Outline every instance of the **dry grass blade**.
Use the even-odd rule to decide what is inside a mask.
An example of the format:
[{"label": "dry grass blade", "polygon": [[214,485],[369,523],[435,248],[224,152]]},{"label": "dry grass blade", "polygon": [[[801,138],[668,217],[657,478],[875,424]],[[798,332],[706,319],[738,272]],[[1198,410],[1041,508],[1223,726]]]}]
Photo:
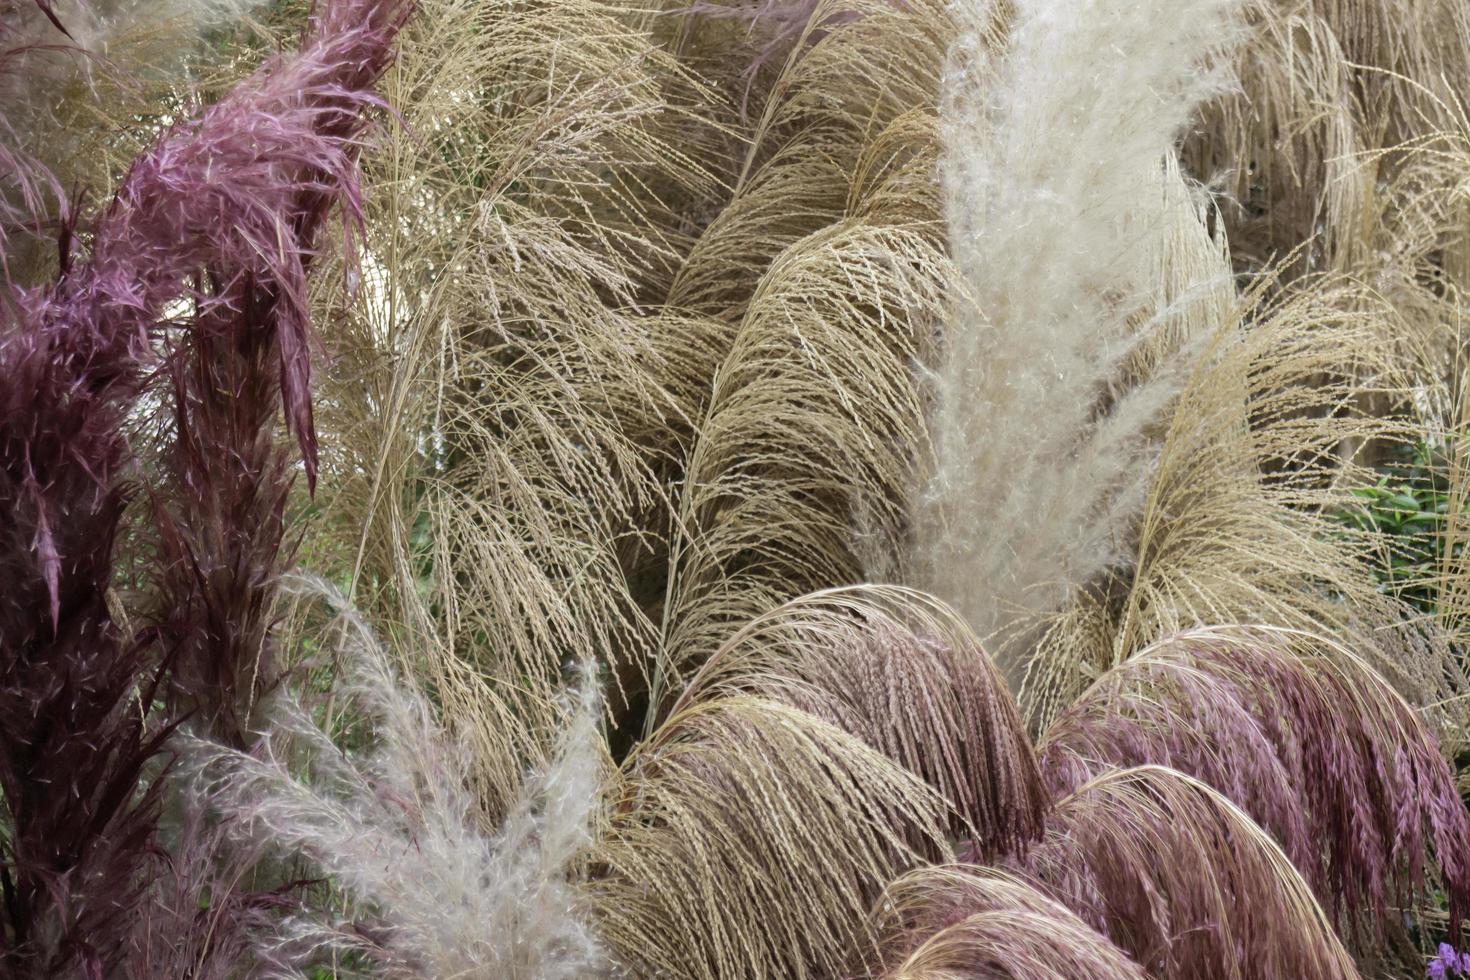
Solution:
[{"label": "dry grass blade", "polygon": [[1392,910],[1421,897],[1428,877],[1442,875],[1454,920],[1470,896],[1470,823],[1439,747],[1414,710],[1363,662],[1330,641],[1284,629],[1217,627],[1170,635],[1107,673],[1053,723],[1039,747],[1047,780],[1060,796],[1108,768],[1155,763],[1185,772],[1224,794],[1274,836],[1323,901],[1364,940],[1401,926]]},{"label": "dry grass blade", "polygon": [[1150,766],[1106,772],[1058,803],[1044,841],[1026,859],[1027,872],[1049,892],[1116,943],[1158,980],[1211,977],[1221,980],[1262,980],[1285,977],[1326,980],[1358,977],[1358,971],[1302,878],[1270,837],[1224,797],[1203,784],[1170,769]]},{"label": "dry grass blade", "polygon": [[1089,977],[1098,980],[1146,980],[1147,974],[1120,949],[1075,914],[1028,883],[1005,872],[963,865],[930,867],[907,874],[890,885],[880,907],[885,965],[873,974],[888,980],[1053,980],[1058,977]]},{"label": "dry grass blade", "polygon": [[821,591],[791,601],[741,627],[696,673],[672,710],[697,701],[748,693],[799,708],[852,734],[938,789],[964,820],[953,829],[968,834],[986,858],[1020,849],[1040,835],[1047,797],[1027,734],[1005,683],[972,633],[950,609],[923,593],[896,587],[867,585]]},{"label": "dry grass blade", "polygon": [[594,856],[600,931],[636,974],[705,978],[834,976],[876,941],[867,914],[885,883],[910,866],[947,854],[943,832],[950,815],[942,800],[916,777],[849,734],[800,710],[759,698],[736,696],[691,706],[670,719],[624,763],[622,781],[610,794],[609,824]]}]

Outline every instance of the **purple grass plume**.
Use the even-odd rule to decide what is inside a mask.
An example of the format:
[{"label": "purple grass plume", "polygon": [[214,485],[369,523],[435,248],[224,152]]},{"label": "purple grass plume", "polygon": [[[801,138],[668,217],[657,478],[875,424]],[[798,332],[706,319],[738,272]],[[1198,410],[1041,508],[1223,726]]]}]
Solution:
[{"label": "purple grass plume", "polygon": [[854,735],[936,787],[956,807],[955,833],[970,835],[971,857],[986,860],[1023,849],[1041,836],[1050,796],[1018,709],[999,672],[973,633],[949,608],[920,592],[892,586],[865,585],[819,591],[792,600],[742,626],[701,668],[669,711],[715,696],[754,695],[792,706]]},{"label": "purple grass plume", "polygon": [[[377,103],[369,88],[386,65],[407,7],[394,1],[333,0],[317,10],[299,54],[275,59],[198,118],[174,127],[134,164],[116,195],[90,228],[90,249],[83,255],[69,223],[58,234],[59,274],[42,288],[0,282],[0,510],[7,515],[0,537],[0,780],[5,828],[0,834],[0,974],[15,978],[107,975],[121,962],[155,848],[162,743],[171,729],[154,712],[167,667],[195,653],[180,640],[197,630],[234,631],[231,623],[187,624],[187,618],[237,610],[189,601],[161,621],[158,644],[119,628],[108,605],[117,538],[133,472],[125,428],[165,343],[165,310],[185,298],[196,312],[183,326],[208,355],[253,329],[271,333],[266,348],[289,424],[314,475],[305,283],[312,235],[339,197],[353,214],[358,206],[353,155],[364,109]],[[197,582],[215,573],[208,563],[237,555],[269,569],[277,558],[268,546],[261,549],[162,548],[165,559],[186,561]],[[174,540],[194,543],[196,533],[253,538],[260,508],[229,513],[232,523],[207,529],[186,525],[193,515],[166,508]],[[213,452],[235,451],[216,436],[229,427],[211,431]],[[179,496],[210,491],[196,485],[177,487]]]},{"label": "purple grass plume", "polygon": [[1364,942],[1401,926],[1391,909],[1407,907],[1425,891],[1427,876],[1437,872],[1448,895],[1455,942],[1461,915],[1470,907],[1470,819],[1437,743],[1416,712],[1369,667],[1328,641],[1287,630],[1202,628],[1167,638],[1108,672],[1054,723],[1039,746],[1043,771],[1055,794],[1063,795],[1111,766],[1162,764],[1202,780],[1233,801],[1276,838],[1322,902]]},{"label": "purple grass plume", "polygon": [[870,973],[883,979],[942,977],[951,980],[1048,980],[1088,977],[1092,980],[1147,980],[1147,973],[1112,942],[1065,907],[1022,879],[997,870],[964,865],[941,865],[912,871],[890,884],[879,907],[881,960]]},{"label": "purple grass plume", "polygon": [[1167,768],[1148,766],[1105,772],[1059,802],[1051,815],[1046,838],[1019,862],[1027,877],[1112,941],[1157,980],[1285,978],[1331,980],[1358,977],[1356,967],[1306,883],[1274,842],[1229,800],[1202,783]]},{"label": "purple grass plume", "polygon": [[371,108],[382,104],[371,89],[392,58],[392,40],[408,8],[399,0],[339,0],[318,10],[299,54],[267,68],[181,133],[189,135],[191,149],[227,161],[234,179],[179,187],[177,192],[211,198],[218,224],[233,226],[235,241],[206,264],[192,294],[194,313],[164,355],[163,372],[173,392],[163,487],[151,497],[160,536],[158,627],[174,664],[171,679],[176,711],[197,715],[199,726],[236,748],[248,745],[252,706],[277,677],[269,634],[273,584],[292,552],[285,537],[285,509],[294,474],[289,454],[272,438],[279,404],[297,441],[308,484],[314,487],[317,452],[311,405],[310,331],[306,291],[314,238],[335,204],[342,203],[350,221],[361,220],[355,156]]}]

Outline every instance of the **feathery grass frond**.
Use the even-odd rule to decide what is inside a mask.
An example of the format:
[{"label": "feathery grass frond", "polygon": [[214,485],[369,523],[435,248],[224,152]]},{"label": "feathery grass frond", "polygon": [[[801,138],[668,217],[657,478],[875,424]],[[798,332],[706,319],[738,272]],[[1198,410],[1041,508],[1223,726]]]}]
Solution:
[{"label": "feathery grass frond", "polygon": [[[710,407],[690,455],[670,563],[670,602],[665,609],[666,639],[654,684],[652,707],[668,689],[674,689],[742,623],[804,592],[860,579],[866,554],[892,555],[904,522],[903,504],[914,468],[913,447],[922,430],[922,406],[911,372],[943,307],[948,267],[928,228],[875,226],[856,217],[807,237],[782,254],[762,279],[728,357],[716,373]],[[875,541],[860,542],[855,529],[867,526]]]},{"label": "feathery grass frond", "polygon": [[407,125],[363,161],[376,193],[367,203],[367,253],[360,288],[376,297],[354,316],[335,316],[327,341],[337,359],[322,413],[333,456],[326,461],[316,551],[351,579],[351,599],[381,625],[404,665],[431,684],[451,731],[474,742],[474,780],[488,815],[500,818],[518,797],[523,772],[546,759],[563,718],[555,703],[566,659],[607,664],[615,681],[610,708],[621,712],[639,688],[657,636],[629,572],[665,511],[650,444],[665,452],[682,407],[664,386],[679,379],[678,354],[660,348],[636,310],[643,267],[673,261],[655,220],[658,189],[706,179],[659,135],[663,78],[680,72],[615,5],[426,0],[409,26],[400,60],[384,88]]},{"label": "feathery grass frond", "polygon": [[1363,468],[1340,455],[1343,445],[1407,432],[1402,418],[1372,416],[1359,399],[1365,392],[1402,390],[1400,365],[1381,341],[1392,314],[1351,281],[1308,278],[1267,299],[1268,281],[1240,297],[1237,319],[1217,331],[1201,354],[1173,412],[1144,507],[1133,566],[1100,595],[1086,598],[1038,644],[1021,699],[1028,716],[1041,728],[1102,672],[1162,636],[1205,623],[1257,622],[1333,636],[1363,657],[1415,705],[1440,703],[1465,684],[1441,640],[1420,624],[1407,623],[1412,611],[1379,590],[1361,556],[1374,542],[1344,534],[1327,513],[1352,501],[1351,488],[1364,482]]},{"label": "feathery grass frond", "polygon": [[1058,977],[1089,977],[1098,980],[1144,980],[1149,975],[1115,945],[1065,907],[1021,879],[1004,872],[963,865],[929,867],[911,872],[890,885],[880,905],[880,919],[884,924],[883,952],[887,965],[875,974],[889,980],[1053,980]]},{"label": "feathery grass frond", "polygon": [[687,703],[747,693],[799,708],[852,734],[938,789],[965,821],[954,829],[969,835],[985,859],[1018,850],[1040,835],[1047,798],[1027,734],[1005,683],[972,633],[950,609],[923,593],[897,587],[866,585],[820,591],[792,600],[742,627],[702,665],[671,710],[675,715]]},{"label": "feathery grass frond", "polygon": [[1406,907],[1425,886],[1429,868],[1441,874],[1454,922],[1470,894],[1470,822],[1438,745],[1412,708],[1363,662],[1328,640],[1278,628],[1200,628],[1167,637],[1106,673],[1050,726],[1038,749],[1046,778],[1057,795],[1068,793],[1107,768],[1157,763],[1184,772],[1216,788],[1273,835],[1322,900],[1362,938],[1365,923],[1376,938],[1399,925],[1392,909]]},{"label": "feathery grass frond", "polygon": [[985,4],[969,11],[952,48],[945,78],[943,175],[951,252],[970,294],[954,296],[931,424],[937,458],[918,503],[916,554],[921,581],[959,609],[983,637],[1005,628],[1000,654],[1008,667],[1016,663],[1036,629],[1028,620],[1058,612],[1079,589],[1126,561],[1131,527],[1142,505],[1156,448],[1150,435],[1161,427],[1190,361],[1177,350],[1178,320],[1167,311],[1176,295],[1217,308],[1216,260],[1202,262],[1203,281],[1160,283],[1161,258],[1195,215],[1175,174],[1163,162],[1199,103],[1225,87],[1229,77],[1213,65],[1238,37],[1237,4],[1228,0],[1186,2],[1017,3],[1008,36],[998,45],[991,31],[997,8]]},{"label": "feathery grass frond", "polygon": [[620,781],[609,791],[608,827],[594,854],[599,929],[635,974],[707,978],[836,976],[876,940],[867,913],[885,884],[905,869],[948,854],[943,831],[950,819],[947,807],[934,791],[876,750],[827,722],[784,704],[743,694],[692,705],[669,719],[625,761]]},{"label": "feathery grass frond", "polygon": [[[277,680],[269,636],[273,581],[286,559],[284,513],[293,477],[287,455],[273,440],[279,400],[300,446],[308,485],[316,483],[317,459],[311,400],[310,321],[305,295],[317,231],[339,201],[359,223],[362,213],[354,159],[369,108],[379,103],[371,89],[393,58],[393,40],[408,10],[399,2],[325,4],[313,17],[300,52],[242,85],[181,135],[191,154],[211,161],[194,187],[178,182],[171,190],[206,200],[192,204],[215,221],[226,215],[244,253],[207,256],[194,308],[164,358],[172,399],[161,486],[151,494],[152,516],[158,528],[160,570],[153,588],[160,641],[168,651],[177,716],[190,714],[231,745],[243,746],[255,698]],[[273,255],[263,270],[253,256]],[[210,178],[230,181],[214,188]]]},{"label": "feathery grass frond", "polygon": [[[243,288],[253,302],[273,301],[286,414],[310,454],[310,416],[305,359],[304,257],[314,226],[339,191],[352,198],[351,146],[375,71],[388,56],[401,5],[345,0],[322,6],[303,52],[273,61],[200,116],[174,127],[137,161],[91,230],[89,252],[77,255],[70,225],[60,234],[60,274],[46,287],[27,288],[7,280],[0,332],[0,502],[13,517],[0,538],[0,573],[8,592],[0,611],[0,690],[6,702],[0,732],[0,788],[4,804],[0,962],[16,977],[116,970],[151,861],[159,790],[155,756],[169,729],[151,717],[168,655],[116,626],[108,599],[131,450],[125,430],[157,358],[153,348],[170,303],[193,296],[204,318],[220,316],[239,295],[210,296],[199,288],[205,278]],[[257,527],[229,528],[249,536]]]},{"label": "feathery grass frond", "polygon": [[1129,954],[1152,977],[1169,980],[1208,976],[1228,980],[1264,977],[1353,978],[1359,973],[1305,882],[1274,841],[1231,802],[1202,783],[1163,767],[1146,766],[1103,773],[1058,802],[1049,821],[1047,838],[1024,859],[1028,875]]},{"label": "feathery grass frond", "polygon": [[[257,751],[251,755],[197,740],[184,745],[199,789],[220,817],[248,844],[304,856],[361,904],[373,918],[358,923],[333,921],[324,910],[287,918],[266,947],[272,960],[299,968],[332,950],[364,953],[390,977],[574,978],[595,975],[611,967],[580,910],[585,904],[569,875],[575,874],[598,817],[600,777],[605,760],[598,731],[599,706],[594,687],[586,682],[554,761],[528,781],[524,795],[497,831],[485,833],[474,796],[466,787],[463,752],[442,733],[422,695],[390,666],[389,656],[362,619],[329,584],[298,576],[284,587],[321,596],[340,616],[339,639],[347,664],[341,691],[371,722],[371,750],[356,756],[337,748],[300,705],[278,699],[275,725]],[[304,765],[305,779],[292,776]]]}]

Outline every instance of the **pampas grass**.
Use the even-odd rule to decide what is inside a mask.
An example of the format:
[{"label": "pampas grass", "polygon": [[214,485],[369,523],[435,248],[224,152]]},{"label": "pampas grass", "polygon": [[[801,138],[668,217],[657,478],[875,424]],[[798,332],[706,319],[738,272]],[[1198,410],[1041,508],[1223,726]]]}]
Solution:
[{"label": "pampas grass", "polygon": [[[0,496],[15,517],[4,534],[0,560],[9,593],[3,620],[4,761],[0,779],[6,821],[0,881],[6,899],[0,961],[13,976],[104,975],[127,966],[129,933],[157,854],[154,839],[161,789],[161,744],[180,719],[158,720],[155,701],[177,661],[169,630],[189,627],[218,644],[236,624],[220,624],[183,598],[215,562],[235,561],[244,578],[275,560],[280,539],[252,513],[227,513],[209,530],[228,541],[264,533],[264,555],[165,548],[156,575],[182,571],[183,586],[164,600],[163,631],[135,635],[114,615],[114,556],[134,463],[128,433],[167,330],[167,308],[184,299],[197,313],[185,326],[207,350],[222,324],[259,334],[246,342],[276,348],[268,369],[280,372],[284,409],[312,469],[304,273],[314,231],[339,195],[354,196],[352,149],[374,80],[388,58],[402,7],[348,2],[326,6],[314,19],[301,52],[266,66],[208,111],[173,128],[136,162],[81,247],[69,222],[59,240],[60,274],[38,288],[7,278],[0,364],[5,393],[0,413]],[[251,434],[215,431],[210,453],[238,453]],[[209,693],[223,701],[244,684],[237,674]],[[274,412],[273,400],[259,399],[254,414]],[[178,489],[198,495],[199,483]]]},{"label": "pampas grass", "polygon": [[927,868],[897,879],[884,896],[889,938],[884,945],[892,961],[879,974],[885,978],[1012,978],[1016,980],[1044,980],[1061,975],[1084,975],[1106,980],[1140,980],[1149,974],[1110,941],[1061,905],[1024,881],[1001,872],[956,865]]},{"label": "pampas grass", "polygon": [[1019,714],[994,665],[962,621],[952,611],[924,593],[891,587],[857,586],[803,595],[745,624],[700,667],[671,710],[675,714],[686,703],[723,694],[754,694],[796,707],[850,732],[940,790],[962,818],[955,829],[968,832],[972,846],[987,858],[1022,849],[1040,833],[1047,801],[1039,769]]},{"label": "pampas grass", "polygon": [[[338,749],[301,704],[278,698],[264,742],[250,755],[197,739],[182,745],[196,790],[241,843],[305,859],[355,900],[356,919],[337,919],[329,909],[290,916],[259,941],[286,976],[330,953],[360,952],[390,977],[588,977],[608,972],[606,957],[584,918],[586,902],[571,881],[599,814],[602,755],[598,732],[598,700],[592,678],[583,678],[567,731],[552,763],[529,778],[524,794],[498,829],[486,831],[464,782],[464,749],[448,739],[432,718],[429,704],[390,667],[389,656],[362,620],[327,583],[297,576],[285,586],[330,604],[340,619],[335,632],[345,664],[340,693],[371,721],[372,750],[357,756]],[[303,782],[291,774],[301,766],[308,775]]]},{"label": "pampas grass", "polygon": [[330,318],[336,366],[324,397],[322,424],[332,435],[323,483],[319,547],[341,563],[352,600],[385,626],[385,641],[429,682],[455,735],[473,740],[476,790],[489,814],[505,814],[528,766],[544,762],[565,718],[556,705],[563,661],[600,662],[617,689],[609,701],[620,706],[640,687],[656,632],[623,563],[650,539],[662,505],[655,459],[640,453],[640,440],[657,447],[681,411],[672,387],[681,354],[657,347],[632,313],[639,260],[662,261],[668,248],[648,226],[646,201],[633,195],[647,181],[697,181],[653,125],[662,104],[655,66],[672,69],[642,33],[601,4],[561,7],[434,2],[422,4],[405,37],[403,61],[385,84],[404,121],[364,163],[378,191],[368,202],[366,248],[377,258],[379,301]]},{"label": "pampas grass", "polygon": [[[1464,701],[1462,556],[1447,550],[1437,613],[1422,616],[1377,587],[1372,565],[1389,543],[1334,520],[1389,445],[1457,420],[1464,284],[1463,80],[1470,22],[1447,6],[1409,0],[667,2],[637,11],[606,2],[335,1],[263,11],[277,42],[304,23],[301,45],[234,85],[256,42],[222,28],[246,11],[74,5],[1,10],[0,67],[32,64],[59,98],[7,117],[1,451],[15,526],[0,533],[3,722],[0,963],[27,976],[758,977],[907,976],[1350,977],[1454,927],[1469,890],[1470,824],[1445,757]],[[109,205],[60,204],[148,144]],[[63,50],[37,43],[70,19],[78,28]]]},{"label": "pampas grass", "polygon": [[1452,922],[1457,924],[1470,887],[1463,856],[1470,844],[1470,827],[1448,766],[1410,706],[1350,652],[1313,636],[1280,630],[1212,628],[1189,631],[1166,638],[1104,675],[1051,725],[1039,747],[1042,768],[1055,792],[1066,793],[1106,768],[1152,763],[1180,769],[1218,789],[1271,834],[1325,903],[1360,938],[1364,924],[1378,936],[1401,925],[1391,910],[1410,905],[1412,891],[1425,881],[1425,857],[1431,846],[1443,871]]},{"label": "pampas grass", "polygon": [[[923,581],[961,608],[981,635],[1058,609],[1080,588],[1126,559],[1125,530],[1141,509],[1154,448],[1148,434],[1158,426],[1183,379],[1180,358],[1158,358],[1146,375],[1125,378],[1124,367],[1162,321],[1151,239],[1171,233],[1171,192],[1159,193],[1155,174],[1196,107],[1228,82],[1210,63],[1227,51],[1237,33],[1235,4],[1208,1],[1184,4],[1018,4],[1004,43],[988,37],[996,11],[983,5],[969,15],[951,52],[946,77],[944,177],[950,250],[970,289],[955,297],[933,415],[934,471],[919,500],[917,555]],[[1182,285],[1184,294],[1212,287],[1207,279]]]},{"label": "pampas grass", "polygon": [[1185,978],[1206,974],[1232,978],[1284,976],[1355,977],[1358,971],[1301,876],[1270,838],[1225,798],[1203,784],[1164,768],[1143,767],[1107,772],[1059,802],[1046,840],[1026,859],[1031,873],[1156,976]]}]

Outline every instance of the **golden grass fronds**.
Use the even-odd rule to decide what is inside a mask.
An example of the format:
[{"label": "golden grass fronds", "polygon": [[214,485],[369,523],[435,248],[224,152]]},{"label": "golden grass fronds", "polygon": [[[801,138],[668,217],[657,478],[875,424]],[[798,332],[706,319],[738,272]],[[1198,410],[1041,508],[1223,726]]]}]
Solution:
[{"label": "golden grass fronds", "polygon": [[727,358],[715,375],[711,404],[697,431],[684,479],[670,560],[669,604],[664,608],[664,644],[654,681],[654,707],[740,624],[790,598],[829,585],[859,581],[868,555],[891,562],[904,522],[904,494],[913,481],[913,445],[922,427],[922,406],[911,373],[944,300],[947,264],[925,227],[876,227],[856,217],[802,240],[781,255],[761,281]]},{"label": "golden grass fronds", "polygon": [[[387,626],[389,637],[438,690],[452,727],[479,741],[477,784],[491,815],[513,798],[525,763],[540,760],[562,722],[554,700],[565,660],[609,663],[621,682],[636,683],[656,634],[632,593],[621,555],[662,508],[653,462],[638,445],[661,440],[680,407],[663,380],[679,376],[644,330],[634,309],[640,267],[672,256],[646,213],[650,186],[701,180],[654,130],[664,106],[659,73],[679,71],[619,9],[601,3],[537,4],[427,0],[406,32],[400,64],[387,82],[388,95],[404,120],[364,162],[373,183],[364,264],[346,275],[366,297],[361,316],[336,316],[329,341],[338,359],[321,414],[337,456],[325,465],[322,553],[347,555],[353,598]],[[505,715],[481,706],[507,704]]]},{"label": "golden grass fronds", "polygon": [[[893,169],[923,172],[904,165],[932,150],[932,122],[908,123],[916,115],[932,120],[950,18],[943,4],[931,0],[898,6],[883,0],[813,4],[809,24],[817,25],[840,7],[843,21],[809,45],[799,43],[760,86],[760,114],[728,124],[741,141],[728,164],[729,197],[689,250],[667,297],[667,306],[738,322],[770,264],[799,240],[852,215],[872,193],[867,185]],[[922,206],[906,209],[904,218],[916,221],[928,212]],[[728,58],[724,31],[714,28],[721,54]],[[691,32],[712,29],[694,14]],[[924,187],[909,188],[923,197]]]},{"label": "golden grass fronds", "polygon": [[1365,377],[1394,392],[1398,363],[1380,341],[1391,312],[1367,302],[1361,288],[1350,282],[1317,279],[1268,301],[1261,287],[1241,299],[1243,309],[1255,300],[1259,308],[1233,325],[1217,330],[1180,396],[1154,472],[1138,535],[1136,559],[1108,591],[1084,598],[1042,637],[1021,700],[1040,725],[1102,670],[1165,634],[1202,623],[1261,622],[1332,635],[1362,654],[1416,704],[1440,702],[1464,684],[1435,631],[1407,621],[1406,608],[1378,590],[1361,555],[1372,543],[1342,533],[1324,512],[1352,501],[1350,488],[1371,481],[1365,470],[1339,456],[1344,440],[1364,441],[1404,433],[1404,422],[1366,414],[1359,399]]},{"label": "golden grass fronds", "polygon": [[855,737],[798,709],[757,697],[736,695],[692,705],[676,714],[631,754],[609,796],[608,824],[592,856],[596,881],[592,884],[602,935],[636,974],[704,978],[835,976],[877,941],[867,913],[885,884],[906,869],[950,854],[943,831],[949,819],[943,801],[917,777]]},{"label": "golden grass fronds", "polygon": [[1356,4],[1339,0],[1254,0],[1245,7],[1252,33],[1234,60],[1241,87],[1208,107],[1199,130],[1188,140],[1185,157],[1201,179],[1222,179],[1233,200],[1224,212],[1236,256],[1245,266],[1260,269],[1275,259],[1296,253],[1298,271],[1363,272],[1384,260],[1375,250],[1391,247],[1392,236],[1373,236],[1371,228],[1435,187],[1393,187],[1405,155],[1386,151],[1444,128],[1441,97],[1461,90],[1470,74],[1470,20],[1462,5],[1431,0],[1388,0]]},{"label": "golden grass fronds", "polygon": [[747,693],[802,709],[856,736],[937,789],[963,819],[953,830],[967,835],[980,855],[993,857],[1021,849],[1039,835],[1047,801],[1030,741],[1003,678],[967,626],[952,610],[923,592],[891,586],[866,585],[818,591],[791,601],[745,624],[699,668],[670,711],[676,714],[686,703]]},{"label": "golden grass fronds", "polygon": [[880,909],[887,966],[874,974],[888,980],[1049,980],[1061,976],[1085,976],[1101,980],[1143,980],[1149,975],[1108,939],[1062,905],[1012,873],[966,865],[941,865],[910,872],[889,886]]}]

